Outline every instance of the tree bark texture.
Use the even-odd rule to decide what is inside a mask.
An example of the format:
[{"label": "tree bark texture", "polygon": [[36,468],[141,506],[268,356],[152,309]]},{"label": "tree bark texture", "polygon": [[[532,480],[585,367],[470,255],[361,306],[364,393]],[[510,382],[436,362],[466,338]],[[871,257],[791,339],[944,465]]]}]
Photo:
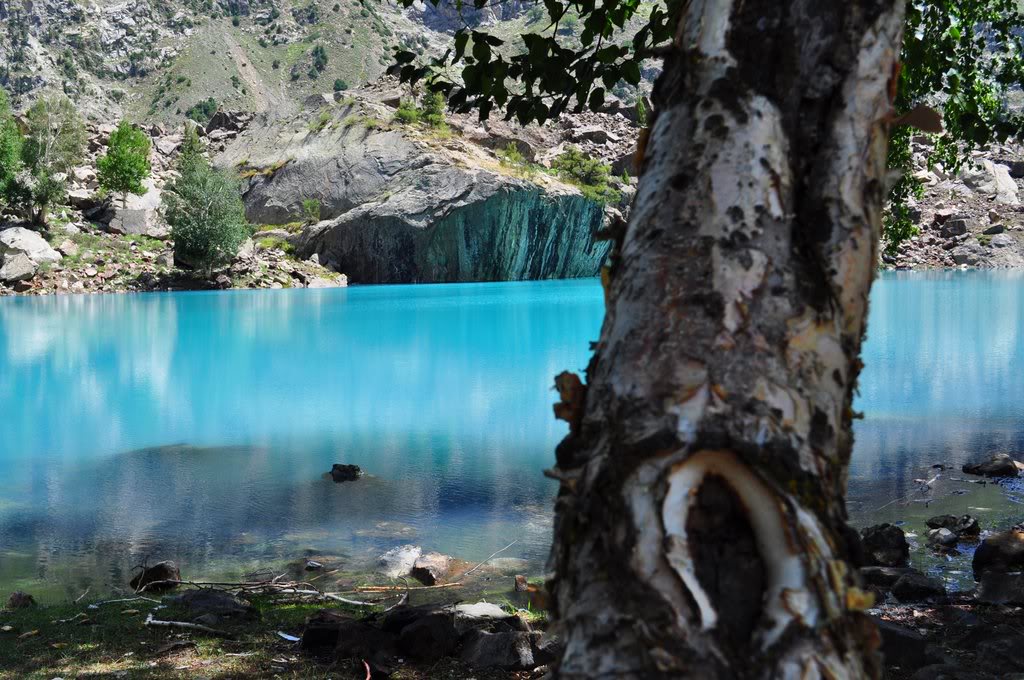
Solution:
[{"label": "tree bark texture", "polygon": [[630,222],[618,239],[605,280],[608,311],[585,386],[569,374],[560,375],[558,415],[571,423],[550,475],[560,479],[550,586],[565,647],[557,678],[870,678],[880,676],[877,630],[862,611],[871,601],[859,588],[854,568],[858,543],[846,523],[845,496],[852,441],[852,406],[886,193],[886,153],[904,15],[902,0],[690,0],[682,5],[674,48],[655,89],[655,112],[642,158],[640,185]]}]

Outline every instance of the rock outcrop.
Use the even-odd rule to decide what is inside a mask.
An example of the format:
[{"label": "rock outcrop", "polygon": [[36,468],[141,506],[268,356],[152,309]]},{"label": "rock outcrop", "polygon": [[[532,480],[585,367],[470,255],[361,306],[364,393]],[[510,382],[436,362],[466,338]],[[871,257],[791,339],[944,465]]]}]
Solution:
[{"label": "rock outcrop", "polygon": [[587,277],[597,275],[609,245],[594,238],[605,218],[604,206],[584,197],[578,189],[542,172],[528,179],[501,165],[491,149],[461,136],[436,137],[428,130],[391,124],[392,110],[382,103],[348,98],[324,109],[309,124],[262,119],[230,141],[218,161],[221,166],[240,168],[248,182],[244,196],[250,221],[261,224],[285,224],[302,219],[304,201],[318,200],[320,220],[292,239],[300,258],[316,256],[319,262],[359,283],[453,282]]}]

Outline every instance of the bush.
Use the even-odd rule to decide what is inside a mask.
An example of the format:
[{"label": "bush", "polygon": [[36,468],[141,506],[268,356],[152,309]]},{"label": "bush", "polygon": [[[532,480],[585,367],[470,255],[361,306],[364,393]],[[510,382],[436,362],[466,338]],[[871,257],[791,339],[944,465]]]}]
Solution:
[{"label": "bush", "polygon": [[336,79],[334,83],[334,91],[339,92],[344,91],[348,89],[348,84],[342,79]]},{"label": "bush", "polygon": [[395,119],[406,124],[413,124],[419,122],[421,114],[419,110],[411,99],[406,98],[402,98],[395,114]]},{"label": "bush", "polygon": [[104,191],[121,193],[125,205],[128,193],[143,195],[147,191],[141,182],[150,175],[151,167],[149,159],[150,145],[149,137],[126,121],[122,121],[116,131],[110,135],[108,152],[97,160],[97,175],[100,186]]},{"label": "bush", "polygon": [[583,153],[576,147],[570,147],[552,161],[552,171],[562,179],[579,187],[583,194],[590,199],[600,203],[614,203],[619,201],[622,195],[608,185],[611,167]]},{"label": "bush", "polygon": [[188,109],[185,114],[187,118],[193,120],[202,125],[206,125],[218,110],[218,102],[212,97],[199,102]]},{"label": "bush", "polygon": [[423,120],[432,127],[439,128],[445,126],[445,113],[447,102],[443,94],[439,92],[431,92],[424,98],[421,110]]},{"label": "bush", "polygon": [[312,198],[302,200],[302,209],[304,222],[308,224],[313,224],[318,223],[321,219],[321,204],[319,200]]},{"label": "bush", "polygon": [[317,72],[321,72],[326,68],[328,61],[328,55],[326,49],[321,45],[315,45],[312,51],[312,66]]},{"label": "bush", "polygon": [[237,181],[225,172],[214,170],[202,156],[192,159],[188,164],[180,162],[181,176],[170,185],[165,199],[165,217],[170,225],[176,261],[206,272],[231,262],[250,233]]},{"label": "bush", "polygon": [[64,96],[39,99],[29,110],[26,117],[28,131],[22,143],[22,161],[24,170],[15,179],[16,186],[12,192],[26,217],[38,224],[45,224],[49,207],[63,199],[66,193],[66,186],[62,176],[67,176],[83,156],[86,142],[85,128],[72,102]]},{"label": "bush", "polygon": [[514,142],[509,142],[505,147],[497,152],[498,159],[502,166],[513,170],[518,173],[528,177],[536,174],[536,166],[527,159],[519,150],[517,146]]},{"label": "bush", "polygon": [[15,204],[19,202],[19,198],[16,194],[16,183],[15,179],[22,166],[22,137],[12,114],[6,92],[0,87],[0,201],[7,204]]}]

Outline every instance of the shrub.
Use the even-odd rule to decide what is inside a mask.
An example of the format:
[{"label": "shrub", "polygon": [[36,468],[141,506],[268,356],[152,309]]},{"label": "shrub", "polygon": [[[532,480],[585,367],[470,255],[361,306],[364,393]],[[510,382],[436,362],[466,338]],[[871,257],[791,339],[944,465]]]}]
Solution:
[{"label": "shrub", "polygon": [[218,103],[213,97],[209,97],[208,99],[198,102],[187,110],[185,114],[187,118],[193,120],[202,125],[206,125],[218,110]]},{"label": "shrub", "polygon": [[126,121],[122,121],[115,132],[110,136],[108,152],[97,160],[97,175],[101,189],[110,192],[118,192],[122,194],[122,205],[126,204],[127,194],[143,195],[147,191],[141,182],[150,176],[151,168],[149,159],[150,145],[149,137]]},{"label": "shrub", "polygon": [[317,72],[321,72],[326,68],[328,61],[328,55],[326,49],[321,45],[315,45],[312,51],[312,66]]},{"label": "shrub", "polygon": [[552,171],[562,179],[576,185],[586,197],[600,203],[614,203],[621,199],[620,193],[608,185],[610,169],[610,165],[605,164],[583,153],[576,147],[571,146],[552,161]]},{"label": "shrub", "polygon": [[419,122],[421,114],[412,99],[406,98],[402,98],[395,114],[395,119],[406,124],[413,124]]},{"label": "shrub", "polygon": [[82,158],[85,149],[86,137],[84,126],[72,102],[64,96],[39,99],[29,110],[26,117],[28,131],[22,143],[22,161],[24,170],[16,178],[11,192],[27,218],[39,224],[45,224],[50,205],[63,200],[66,193],[66,186],[63,179]]},{"label": "shrub", "polygon": [[320,221],[321,217],[321,204],[319,200],[314,198],[311,198],[302,200],[302,210],[304,222],[308,224],[314,224]]},{"label": "shrub", "polygon": [[423,120],[432,127],[439,128],[445,126],[445,113],[447,102],[443,94],[439,92],[431,92],[424,98],[421,110]]},{"label": "shrub", "polygon": [[0,201],[11,205],[18,202],[15,179],[22,166],[22,137],[12,114],[6,92],[0,87]]},{"label": "shrub", "polygon": [[514,142],[509,142],[505,147],[497,152],[498,159],[502,166],[514,170],[517,174],[521,174],[528,177],[535,175],[537,170],[536,166],[527,159],[519,150],[517,146]]},{"label": "shrub", "polygon": [[346,81],[342,79],[336,79],[334,83],[334,91],[339,92],[344,91],[348,89],[348,85]]},{"label": "shrub", "polygon": [[642,96],[638,96],[635,105],[637,124],[641,127],[647,127],[648,123],[648,113]]},{"label": "shrub", "polygon": [[281,63],[279,59],[274,59],[272,63],[272,68],[275,70],[279,69],[281,65]]},{"label": "shrub", "polygon": [[165,198],[165,216],[171,227],[171,235],[174,241],[174,253],[176,261],[206,272],[232,261],[242,243],[250,234],[237,180],[222,171],[215,170],[201,156],[186,164],[180,164],[182,175],[170,185]]}]

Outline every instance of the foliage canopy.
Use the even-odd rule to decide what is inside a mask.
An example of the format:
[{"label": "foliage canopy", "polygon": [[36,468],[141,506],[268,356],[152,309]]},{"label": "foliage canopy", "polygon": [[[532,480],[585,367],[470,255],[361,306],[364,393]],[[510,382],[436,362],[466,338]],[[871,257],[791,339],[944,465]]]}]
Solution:
[{"label": "foliage canopy", "polygon": [[151,167],[149,159],[150,143],[148,136],[126,121],[122,121],[110,137],[108,152],[97,160],[98,178],[101,187],[109,191],[121,193],[126,200],[128,193],[139,195],[146,193],[146,188],[141,182],[151,174]]}]

